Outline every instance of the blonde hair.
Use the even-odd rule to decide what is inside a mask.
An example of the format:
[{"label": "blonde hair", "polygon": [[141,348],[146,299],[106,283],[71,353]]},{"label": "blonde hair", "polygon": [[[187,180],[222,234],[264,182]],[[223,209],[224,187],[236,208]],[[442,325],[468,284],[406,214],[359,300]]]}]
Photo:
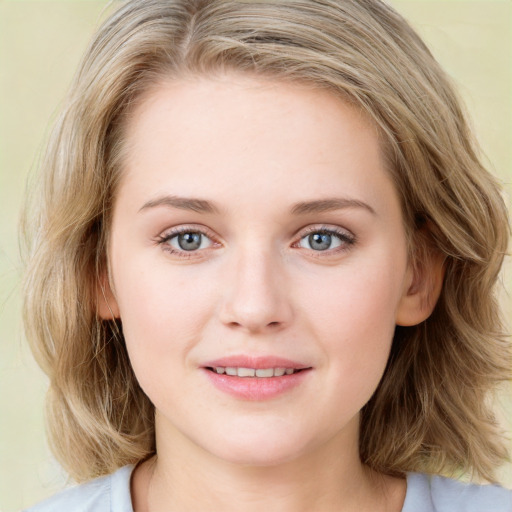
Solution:
[{"label": "blonde hair", "polygon": [[39,364],[49,376],[48,421],[53,450],[64,467],[80,482],[148,457],[155,452],[153,406],[139,387],[126,352],[120,322],[100,320],[95,309],[99,275],[106,264],[111,208],[122,167],[123,130],[127,116],[138,98],[162,77],[178,77],[184,74],[207,75],[231,70],[308,83],[329,90],[363,109],[380,129],[390,170],[401,197],[405,222],[411,237],[411,253],[419,269],[429,250],[439,251],[445,259],[446,276],[440,298],[432,316],[416,327],[397,327],[388,365],[379,387],[361,413],[360,459],[373,468],[392,475],[415,470],[436,473],[470,472],[494,481],[494,470],[508,457],[489,403],[489,393],[510,374],[510,354],[495,296],[495,284],[507,247],[509,231],[507,213],[496,182],[482,166],[459,102],[446,76],[419,37],[397,13],[380,0],[314,0],[255,1],[127,0],[103,25],[87,51],[51,140],[42,167],[42,184],[32,210],[27,210],[25,225],[35,226],[28,235],[30,254],[25,289],[24,315],[27,335]]}]

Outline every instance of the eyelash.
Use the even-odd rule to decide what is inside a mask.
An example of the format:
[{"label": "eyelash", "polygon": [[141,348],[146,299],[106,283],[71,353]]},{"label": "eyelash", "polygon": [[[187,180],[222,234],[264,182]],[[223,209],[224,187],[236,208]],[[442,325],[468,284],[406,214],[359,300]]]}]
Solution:
[{"label": "eyelash", "polygon": [[169,244],[170,240],[182,234],[190,233],[193,234],[199,234],[206,237],[211,240],[213,246],[219,244],[211,232],[203,228],[196,226],[180,226],[164,233],[156,238],[156,243],[162,246],[165,251],[175,256],[187,259],[197,257],[198,250],[193,251],[177,250],[175,249]]},{"label": "eyelash", "polygon": [[[338,239],[342,244],[334,249],[327,249],[323,251],[316,251],[312,249],[306,249],[316,257],[324,257],[348,251],[354,246],[357,241],[355,236],[346,230],[324,226],[318,227],[312,226],[301,233],[298,241],[293,243],[292,247],[297,248],[302,240],[313,234],[329,235]],[[195,226],[180,226],[164,233],[156,238],[155,242],[163,247],[163,250],[175,256],[188,259],[198,256],[199,249],[189,251],[183,250],[175,250],[168,242],[181,234],[191,233],[192,234],[199,234],[208,238],[214,246],[219,244],[211,232],[203,228]]]},{"label": "eyelash", "polygon": [[324,251],[316,251],[312,249],[306,249],[316,257],[325,257],[348,251],[355,245],[357,240],[355,236],[348,231],[343,229],[325,226],[318,227],[312,226],[301,233],[300,239],[291,246],[298,247],[300,242],[312,234],[317,234],[328,235],[338,238],[342,242],[340,246],[332,249],[328,249]]}]

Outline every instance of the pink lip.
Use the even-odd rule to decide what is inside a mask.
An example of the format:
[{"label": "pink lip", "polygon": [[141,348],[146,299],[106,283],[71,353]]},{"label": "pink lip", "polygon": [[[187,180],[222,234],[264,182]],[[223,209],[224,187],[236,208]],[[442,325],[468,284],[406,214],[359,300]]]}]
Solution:
[{"label": "pink lip", "polygon": [[[202,370],[213,385],[221,391],[241,400],[254,401],[260,401],[275,398],[300,385],[310,373],[311,367],[296,361],[272,356],[257,357],[243,356],[232,356],[208,362],[202,366]],[[269,368],[290,368],[303,370],[293,374],[267,378],[231,376],[224,374],[218,374],[210,369],[216,367],[236,367],[260,369]]]},{"label": "pink lip", "polygon": [[298,369],[309,368],[310,366],[306,364],[288,359],[274,356],[257,356],[235,355],[207,362],[201,366],[214,368],[217,367],[238,367],[259,369],[272,368],[289,368]]}]

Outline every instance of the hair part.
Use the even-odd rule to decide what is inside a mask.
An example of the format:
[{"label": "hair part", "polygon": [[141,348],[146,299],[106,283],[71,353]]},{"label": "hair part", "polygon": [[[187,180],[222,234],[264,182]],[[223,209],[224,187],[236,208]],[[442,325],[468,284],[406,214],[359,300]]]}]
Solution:
[{"label": "hair part", "polygon": [[444,259],[445,281],[434,313],[418,327],[397,327],[387,368],[377,391],[361,412],[360,459],[374,469],[396,475],[409,471],[452,474],[463,470],[493,482],[496,468],[508,455],[489,403],[489,395],[501,381],[509,379],[510,353],[495,293],[497,278],[507,247],[509,233],[507,213],[496,180],[482,167],[465,115],[449,81],[420,38],[396,12],[379,0],[316,0],[254,1],[128,0],[103,24],[84,57],[62,114],[51,137],[41,171],[42,181],[35,211],[27,210],[26,217],[35,228],[28,235],[30,253],[25,288],[24,315],[27,335],[39,364],[49,376],[48,419],[52,449],[65,468],[78,481],[109,473],[125,464],[137,462],[155,453],[154,407],[139,386],[128,359],[120,321],[102,321],[96,311],[96,290],[106,271],[112,204],[121,175],[126,121],[136,104],[151,87],[165,79],[235,72],[303,83],[327,90],[362,109],[379,130],[389,170],[400,196],[414,264],[420,273],[423,262],[435,252]]}]

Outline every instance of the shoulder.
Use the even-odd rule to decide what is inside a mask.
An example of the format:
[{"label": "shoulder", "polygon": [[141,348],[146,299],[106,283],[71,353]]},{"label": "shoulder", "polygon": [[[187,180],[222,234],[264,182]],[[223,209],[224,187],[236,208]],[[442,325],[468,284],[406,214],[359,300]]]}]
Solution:
[{"label": "shoulder", "polygon": [[121,468],[113,474],[101,477],[71,488],[65,490],[27,510],[24,512],[53,512],[62,510],[68,512],[133,512],[130,494],[130,478],[134,467],[130,465]]},{"label": "shoulder", "polygon": [[512,491],[497,485],[482,485],[470,484],[439,476],[435,476],[418,473],[409,473],[407,477],[407,494],[402,512],[490,512],[512,512]]}]

